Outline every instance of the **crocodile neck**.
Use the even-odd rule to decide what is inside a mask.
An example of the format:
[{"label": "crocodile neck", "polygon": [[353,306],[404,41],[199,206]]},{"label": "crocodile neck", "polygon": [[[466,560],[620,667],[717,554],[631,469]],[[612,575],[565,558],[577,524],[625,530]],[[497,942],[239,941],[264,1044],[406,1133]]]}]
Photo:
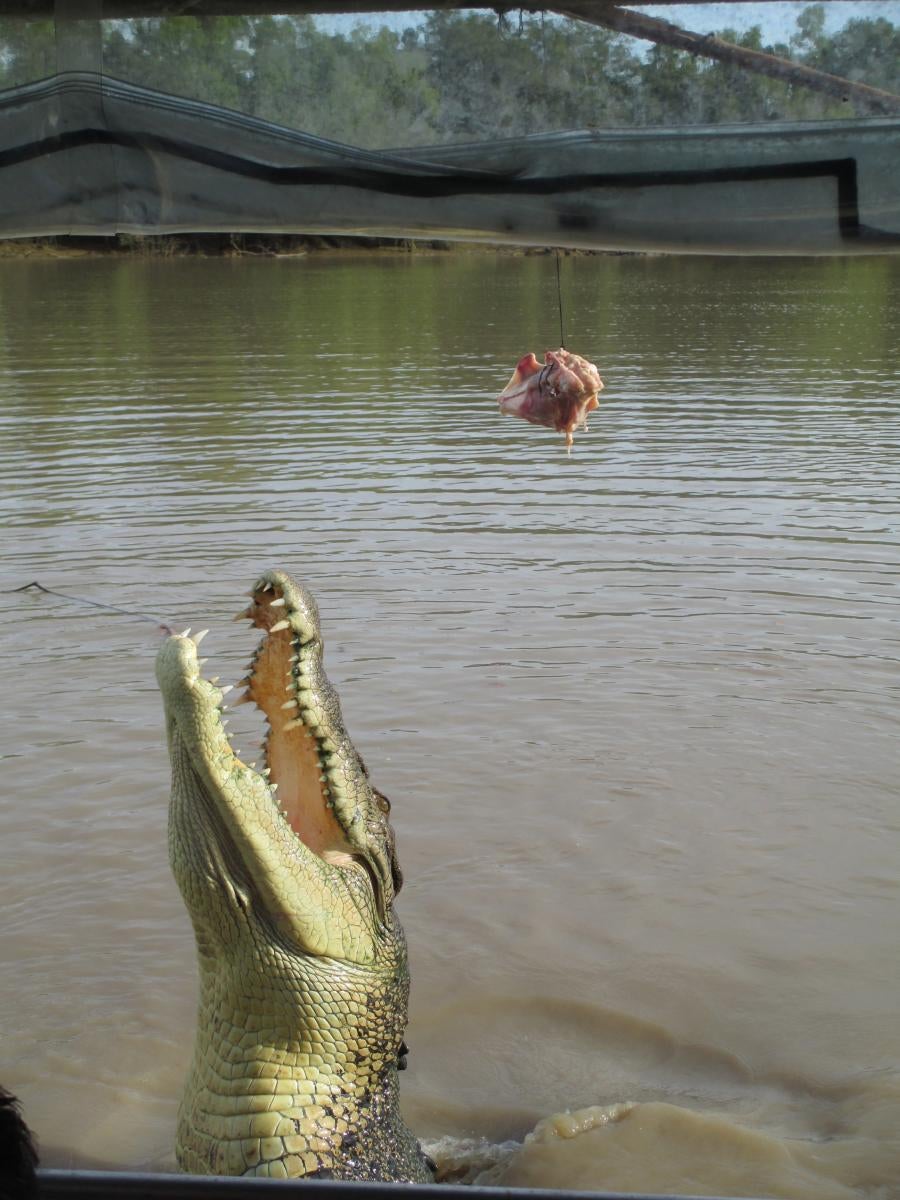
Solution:
[{"label": "crocodile neck", "polygon": [[[179,1166],[188,1173],[260,1175],[281,1178],[302,1176],[354,1180],[405,1180],[425,1183],[432,1178],[415,1140],[400,1116],[396,1050],[402,1038],[408,987],[404,971],[384,970],[382,987],[372,990],[369,977],[342,963],[315,964],[301,977],[279,978],[277,964],[262,957],[259,970],[248,972],[244,961],[224,971],[217,959],[202,961],[197,1032],[188,1083],[179,1111]],[[399,925],[392,946],[405,952]],[[335,993],[347,998],[340,1009],[334,1008]],[[383,1011],[395,1015],[391,1022],[380,1019]]]}]

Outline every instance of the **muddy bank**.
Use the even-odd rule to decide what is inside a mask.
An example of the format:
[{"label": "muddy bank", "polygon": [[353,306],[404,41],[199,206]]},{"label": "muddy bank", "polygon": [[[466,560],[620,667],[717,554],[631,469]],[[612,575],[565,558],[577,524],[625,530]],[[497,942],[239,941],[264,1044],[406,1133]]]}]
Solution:
[{"label": "muddy bank", "polygon": [[[141,236],[122,234],[110,237],[68,236],[0,240],[0,258],[55,257],[74,257],[94,255],[164,258],[185,257],[291,257],[345,250],[360,252],[395,253],[481,253],[523,255],[543,255],[555,253],[554,247],[515,246],[473,242],[458,242],[435,239],[408,239],[284,234],[212,233],[187,233],[183,234]],[[577,250],[562,248],[558,252],[566,256],[627,255],[633,252]]]}]

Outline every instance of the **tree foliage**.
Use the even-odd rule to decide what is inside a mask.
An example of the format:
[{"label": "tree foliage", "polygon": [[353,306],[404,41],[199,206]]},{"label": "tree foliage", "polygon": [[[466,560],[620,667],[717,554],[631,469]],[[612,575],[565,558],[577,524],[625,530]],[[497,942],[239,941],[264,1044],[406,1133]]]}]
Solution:
[{"label": "tree foliage", "polygon": [[[538,14],[496,15],[485,12],[437,11],[403,31],[358,26],[349,33],[328,32],[310,16],[144,18],[104,23],[103,68],[107,74],[157,89],[219,104],[317,135],[370,148],[486,139],[565,129],[829,118],[859,115],[853,104],[658,44],[651,47],[602,28]],[[720,36],[739,45],[791,57],[800,64],[895,91],[900,57],[900,30],[884,18],[850,20],[837,34],[827,35],[821,3],[802,10],[788,44],[766,45],[759,25],[741,34],[724,29]],[[8,87],[53,73],[56,68],[52,23],[0,21],[0,86]]]}]

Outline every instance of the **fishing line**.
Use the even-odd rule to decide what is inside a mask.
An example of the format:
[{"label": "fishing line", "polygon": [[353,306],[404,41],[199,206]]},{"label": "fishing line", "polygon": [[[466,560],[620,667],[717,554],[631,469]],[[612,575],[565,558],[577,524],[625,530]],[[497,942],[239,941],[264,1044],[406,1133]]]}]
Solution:
[{"label": "fishing line", "polygon": [[90,599],[59,592],[41,585],[38,581],[32,581],[17,588],[9,589],[6,594],[20,593],[32,589],[77,603],[110,611],[133,618],[152,621],[164,635],[170,636],[173,632],[169,625],[161,621],[154,615],[128,610],[117,606],[95,601]]},{"label": "fishing line", "polygon": [[560,256],[558,247],[555,252],[558,301],[560,332],[560,348],[565,349],[564,321],[562,291],[561,286]]}]

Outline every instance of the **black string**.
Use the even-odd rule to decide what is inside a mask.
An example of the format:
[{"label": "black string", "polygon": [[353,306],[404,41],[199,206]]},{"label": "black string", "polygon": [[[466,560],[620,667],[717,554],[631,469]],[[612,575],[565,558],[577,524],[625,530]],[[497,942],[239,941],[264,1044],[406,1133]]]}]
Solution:
[{"label": "black string", "polygon": [[564,321],[560,271],[560,256],[559,251],[557,248],[555,252],[556,264],[556,271],[560,329],[560,348],[565,349]]},{"label": "black string", "polygon": [[166,624],[153,615],[129,610],[116,606],[81,597],[59,592],[41,585],[38,581],[33,581],[16,588],[8,589],[7,594],[13,594],[31,589],[35,589],[43,593],[86,605],[111,611],[133,618],[149,620],[156,624],[161,632],[168,636],[172,634],[172,629]]}]

